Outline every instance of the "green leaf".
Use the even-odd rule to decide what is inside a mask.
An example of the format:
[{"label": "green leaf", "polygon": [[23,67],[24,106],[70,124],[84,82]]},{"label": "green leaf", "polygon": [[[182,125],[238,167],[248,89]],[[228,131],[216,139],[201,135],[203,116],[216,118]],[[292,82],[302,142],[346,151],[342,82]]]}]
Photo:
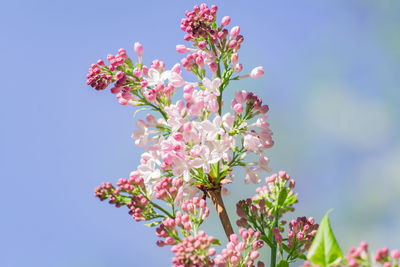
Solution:
[{"label": "green leaf", "polygon": [[144,224],[149,227],[153,227],[158,225],[162,223],[162,221],[155,221],[150,223]]},{"label": "green leaf", "polygon": [[291,195],[293,196],[288,197],[285,203],[288,207],[289,206],[295,203],[297,198],[297,194],[295,195]]},{"label": "green leaf", "polygon": [[342,252],[336,240],[331,228],[328,216],[330,209],[325,215],[322,220],[319,226],[317,234],[310,248],[308,253],[307,258],[315,264],[325,267],[336,265],[340,263],[343,258]]},{"label": "green leaf", "polygon": [[298,256],[298,258],[303,260],[307,260],[307,259],[306,255],[302,254]]},{"label": "green leaf", "polygon": [[281,260],[277,265],[277,267],[289,267],[289,263],[287,261],[283,260]]},{"label": "green leaf", "polygon": [[216,245],[221,245],[221,243],[218,239],[214,238],[211,244]]},{"label": "green leaf", "polygon": [[284,203],[287,197],[288,193],[288,188],[284,187],[283,187],[279,194],[278,199],[278,206],[282,206]]},{"label": "green leaf", "polygon": [[287,244],[282,243],[282,246],[285,251],[285,252],[289,253],[293,250],[286,245]]}]

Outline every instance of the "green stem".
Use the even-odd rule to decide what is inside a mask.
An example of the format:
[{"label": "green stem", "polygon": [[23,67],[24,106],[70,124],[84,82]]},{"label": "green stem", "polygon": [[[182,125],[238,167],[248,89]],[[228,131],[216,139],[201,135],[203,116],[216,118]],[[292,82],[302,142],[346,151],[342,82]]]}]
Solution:
[{"label": "green stem", "polygon": [[152,199],[148,198],[146,194],[141,190],[140,189],[141,194],[156,208],[161,211],[165,213],[168,217],[173,218],[175,218],[175,216],[171,214],[163,208],[157,204],[150,200]]},{"label": "green stem", "polygon": [[175,216],[174,216],[167,211],[165,209],[151,201],[149,202],[156,208],[163,212],[168,216],[171,218],[175,218]]},{"label": "green stem", "polygon": [[[271,249],[271,260],[270,267],[275,267],[276,265],[277,246],[276,239],[275,241],[275,237],[273,234],[273,243]],[[274,228],[278,226],[279,212],[279,211],[278,207],[275,207],[274,222],[272,232]]]}]

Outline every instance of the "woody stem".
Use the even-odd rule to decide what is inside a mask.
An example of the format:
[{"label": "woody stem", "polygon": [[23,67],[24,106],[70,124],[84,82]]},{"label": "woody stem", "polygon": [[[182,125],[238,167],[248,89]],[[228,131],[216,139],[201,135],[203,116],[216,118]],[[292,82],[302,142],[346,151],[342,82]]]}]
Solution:
[{"label": "woody stem", "polygon": [[229,239],[230,235],[234,233],[233,230],[232,226],[222,199],[221,192],[221,188],[217,188],[219,189],[207,190],[207,195],[212,201],[213,202],[218,214],[219,218],[224,229],[226,235],[229,241]]}]

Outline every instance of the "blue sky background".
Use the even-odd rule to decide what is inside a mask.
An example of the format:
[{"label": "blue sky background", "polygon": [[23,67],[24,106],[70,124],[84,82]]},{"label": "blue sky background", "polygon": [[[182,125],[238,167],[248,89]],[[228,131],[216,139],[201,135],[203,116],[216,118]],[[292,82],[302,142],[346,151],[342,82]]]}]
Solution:
[{"label": "blue sky background", "polygon": [[[181,59],[181,55],[175,52],[175,45],[183,42],[183,33],[178,27],[185,10],[202,2],[186,1],[3,1],[0,5],[0,44],[1,58],[0,71],[2,80],[0,157],[2,192],[0,196],[0,267],[42,266],[73,267],[150,266],[169,266],[171,255],[168,248],[156,248],[154,230],[134,222],[124,209],[117,209],[93,198],[93,188],[103,181],[116,181],[136,168],[141,150],[135,146],[129,135],[135,128],[134,109],[120,106],[109,92],[96,92],[85,84],[85,76],[90,64],[124,46],[133,58],[133,42],[140,41],[143,45],[146,64],[157,58],[164,60],[169,68]],[[373,249],[385,246],[400,248],[400,108],[400,2],[393,0],[382,1],[362,0],[310,1],[214,1],[219,7],[219,17],[231,15],[232,25],[240,25],[245,41],[239,54],[245,72],[258,65],[266,67],[263,79],[241,81],[230,86],[231,93],[242,88],[258,93],[270,107],[270,119],[276,145],[269,152],[271,167],[275,172],[285,168],[296,179],[300,202],[293,216],[313,216],[319,221],[327,209],[334,208],[331,218],[335,233],[344,251],[366,239]],[[234,184],[230,188],[234,193],[225,200],[232,211],[237,200],[253,194],[255,186],[243,186],[240,170]],[[211,235],[224,238],[213,213],[205,227]]]}]

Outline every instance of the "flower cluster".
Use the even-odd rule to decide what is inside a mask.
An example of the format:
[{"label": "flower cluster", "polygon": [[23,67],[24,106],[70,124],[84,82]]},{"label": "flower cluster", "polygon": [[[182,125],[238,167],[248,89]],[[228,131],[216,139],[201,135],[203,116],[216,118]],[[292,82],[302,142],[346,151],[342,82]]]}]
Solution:
[{"label": "flower cluster", "polygon": [[[250,228],[247,230],[242,228],[238,231],[243,241],[239,241],[238,235],[234,234],[230,235],[229,241],[226,247],[222,250],[222,254],[215,256],[215,263],[219,266],[255,266],[256,259],[258,258],[260,254],[257,250],[263,247],[264,243],[260,239],[260,232],[254,232],[254,230]],[[264,266],[263,262],[258,262],[257,266]]]},{"label": "flower cluster", "polygon": [[214,266],[213,260],[209,257],[215,255],[215,249],[209,247],[213,244],[214,238],[208,235],[204,231],[200,231],[195,237],[191,235],[184,239],[179,243],[171,248],[171,251],[176,254],[172,259],[173,267],[180,267],[203,266],[205,267]]},{"label": "flower cluster", "polygon": [[158,246],[172,245],[181,242],[180,236],[178,230],[184,235],[182,236],[187,237],[191,234],[196,235],[199,227],[202,223],[208,216],[210,211],[206,205],[206,201],[197,197],[193,198],[185,201],[181,206],[183,213],[180,211],[176,212],[175,217],[173,218],[168,217],[164,219],[160,225],[156,230],[157,237],[165,238],[165,240],[160,240],[156,242]]},{"label": "flower cluster", "polygon": [[[261,230],[267,227],[272,227],[275,218],[273,217],[281,218],[286,211],[294,211],[293,204],[297,202],[297,195],[294,194],[293,189],[295,185],[295,182],[286,172],[282,171],[277,174],[273,174],[265,179],[266,185],[257,188],[256,190],[257,194],[252,197],[252,199],[241,200],[236,204],[237,214],[240,218],[237,222],[237,226],[245,227],[250,225],[255,229]],[[279,223],[283,225],[287,222],[283,220]],[[279,210],[275,208],[279,206]]]},{"label": "flower cluster", "polygon": [[[279,173],[266,177],[266,185],[256,188],[257,193],[253,198],[239,201],[236,205],[237,211],[237,215],[241,218],[236,222],[239,227],[250,227],[260,232],[262,240],[266,241],[268,246],[279,249],[282,255],[284,251],[287,253],[287,261],[292,262],[299,258],[303,258],[305,253],[309,248],[317,232],[318,224],[314,224],[314,218],[299,217],[289,223],[289,230],[287,234],[287,238],[283,239],[282,233],[287,221],[282,219],[283,215],[288,211],[294,211],[293,204],[297,202],[297,195],[294,194],[293,189],[295,186],[295,182],[285,171],[280,171]],[[285,245],[284,239],[288,242]]]},{"label": "flower cluster", "polygon": [[[297,220],[292,220],[289,224],[290,229],[287,235],[287,246],[291,252],[289,259],[294,259],[298,256],[306,252],[309,248],[316,234],[317,234],[318,224],[314,224],[314,219],[311,217],[307,219],[306,217],[298,217]],[[283,239],[279,228],[275,227],[273,230],[274,236],[277,243],[280,248],[283,249],[282,245]]]},{"label": "flower cluster", "polygon": [[[386,247],[382,248],[377,251],[374,260],[375,258],[376,263],[380,263],[381,264],[385,267],[394,267],[399,266],[400,252],[400,250],[396,249],[389,252],[389,249]],[[391,255],[391,259],[390,257]]]},{"label": "flower cluster", "polygon": [[[340,266],[345,267],[359,267],[368,266],[399,267],[400,254],[400,250],[396,249],[390,251],[387,247],[377,250],[374,258],[372,259],[370,258],[368,248],[368,244],[363,240],[358,247],[354,247],[349,249],[346,259],[341,262]],[[301,267],[312,267],[317,266],[309,261],[305,261]]]},{"label": "flower cluster", "polygon": [[[191,42],[189,46],[181,44],[176,46],[177,52],[186,55],[168,70],[163,60],[155,59],[145,66],[143,58],[143,46],[137,42],[133,47],[137,57],[137,62],[128,57],[126,50],[121,48],[116,55],[107,55],[108,64],[101,59],[92,64],[87,75],[87,84],[98,90],[104,90],[108,87],[121,105],[140,106],[159,115],[148,114],[145,119],[136,121],[137,128],[132,134],[135,144],[145,150],[140,157],[140,163],[127,179],[120,178],[115,186],[105,182],[95,189],[95,196],[118,207],[127,206],[130,214],[136,221],[150,221],[147,226],[157,226],[158,246],[171,246],[175,256],[172,260],[174,266],[265,266],[258,259],[260,254],[258,250],[265,244],[271,249],[271,267],[276,267],[276,256],[280,255],[280,266],[286,266],[299,259],[306,259],[305,253],[320,230],[312,218],[300,217],[290,222],[287,231],[287,238],[283,238],[287,222],[283,218],[286,212],[294,210],[293,206],[297,201],[297,196],[294,192],[295,182],[284,170],[265,178],[266,184],[256,189],[256,196],[237,202],[237,226],[244,227],[238,231],[241,239],[234,232],[222,199],[222,193],[229,193],[226,186],[233,181],[235,167],[243,167],[245,171],[244,183],[261,183],[263,172],[270,172],[267,152],[274,144],[268,118],[269,106],[265,105],[257,94],[243,90],[235,91],[233,99],[224,101],[223,94],[230,82],[245,78],[260,78],[264,73],[264,67],[255,67],[250,73],[238,76],[243,68],[238,53],[244,39],[238,26],[227,28],[231,21],[229,16],[222,17],[218,26],[217,7],[201,4],[186,12],[186,18],[181,20],[181,28],[186,34],[183,40]],[[198,228],[211,212],[206,204],[208,197],[213,202],[229,242],[219,255],[213,246],[221,243]],[[362,243],[359,248],[351,249],[342,266],[370,266],[366,244]],[[388,249],[384,248],[376,254],[375,261],[386,267],[398,267],[399,251],[393,249],[390,259]],[[194,80],[184,80],[181,67],[194,75]],[[329,230],[326,223],[321,223],[321,228]],[[338,259],[343,259],[339,248]],[[177,100],[173,95],[180,95]]]}]

